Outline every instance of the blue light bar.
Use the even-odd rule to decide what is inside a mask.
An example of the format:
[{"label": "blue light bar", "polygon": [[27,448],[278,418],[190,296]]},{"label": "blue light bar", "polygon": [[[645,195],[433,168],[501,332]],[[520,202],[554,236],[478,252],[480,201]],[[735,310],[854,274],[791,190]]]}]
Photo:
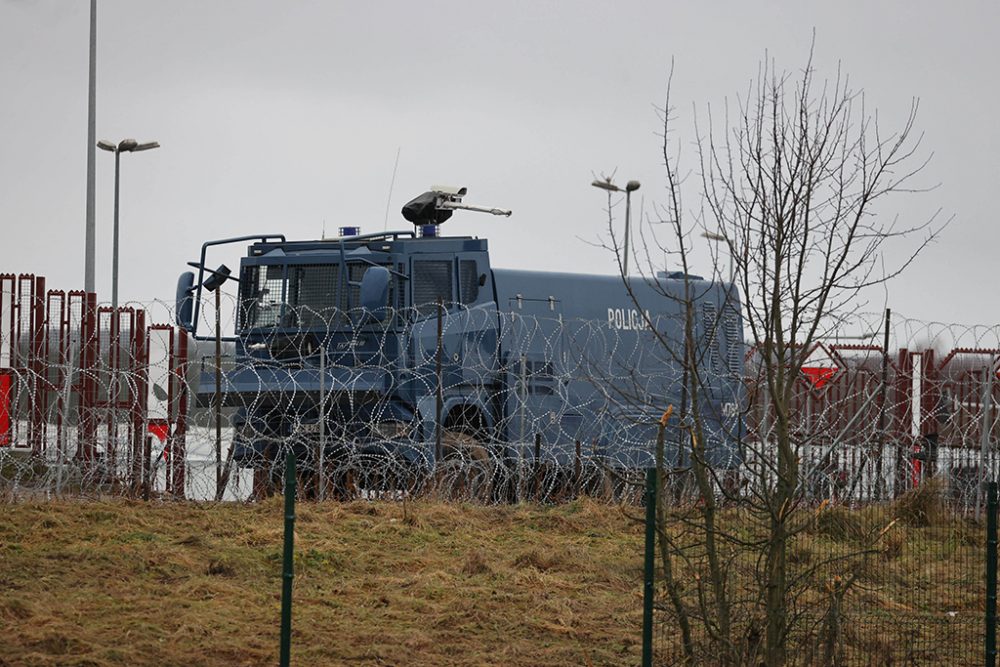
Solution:
[{"label": "blue light bar", "polygon": [[339,233],[341,237],[349,237],[358,236],[360,233],[360,227],[354,226],[350,226],[346,227],[339,227]]},{"label": "blue light bar", "polygon": [[421,237],[426,238],[433,238],[438,237],[438,225],[421,225],[420,227]]}]

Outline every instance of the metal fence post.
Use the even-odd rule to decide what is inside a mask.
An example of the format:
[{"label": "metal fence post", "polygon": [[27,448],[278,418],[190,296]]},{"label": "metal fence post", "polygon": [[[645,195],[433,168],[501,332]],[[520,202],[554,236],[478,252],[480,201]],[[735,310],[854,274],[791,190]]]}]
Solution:
[{"label": "metal fence post", "polygon": [[291,601],[294,572],[293,562],[294,550],[295,495],[296,485],[296,459],[293,452],[289,451],[286,460],[285,474],[284,537],[280,644],[280,667],[287,667],[290,663],[291,626]]},{"label": "metal fence post", "polygon": [[442,432],[443,390],[443,315],[444,309],[443,300],[439,297],[437,310],[436,363],[435,426],[435,468],[439,470],[443,456]]},{"label": "metal fence post", "polygon": [[987,543],[986,566],[985,663],[987,667],[995,667],[997,656],[996,629],[997,577],[997,553],[998,537],[997,522],[998,500],[998,482],[989,482],[987,496]]},{"label": "metal fence post", "polygon": [[221,337],[221,285],[215,290],[215,382],[214,405],[215,429],[215,456],[216,478],[216,500],[222,500],[225,490],[223,486],[222,449],[222,404]]},{"label": "metal fence post", "polygon": [[578,497],[580,493],[581,475],[581,441],[576,438],[575,443],[574,474],[573,478],[574,480],[573,486],[574,490],[574,498]]},{"label": "metal fence post", "polygon": [[541,440],[541,433],[536,433],[534,440],[534,454],[533,477],[533,497],[536,502],[540,500],[540,486],[541,464],[540,460]]},{"label": "metal fence post", "polygon": [[653,656],[652,644],[654,592],[656,519],[657,487],[657,468],[648,468],[646,474],[645,501],[646,505],[644,579],[643,630],[642,645],[642,667],[651,667]]},{"label": "metal fence post", "polygon": [[326,402],[326,369],[325,364],[327,349],[325,344],[320,347],[320,366],[319,389],[320,393],[319,412],[319,439],[317,461],[317,497],[320,502],[325,500],[326,479],[325,474],[325,440]]}]

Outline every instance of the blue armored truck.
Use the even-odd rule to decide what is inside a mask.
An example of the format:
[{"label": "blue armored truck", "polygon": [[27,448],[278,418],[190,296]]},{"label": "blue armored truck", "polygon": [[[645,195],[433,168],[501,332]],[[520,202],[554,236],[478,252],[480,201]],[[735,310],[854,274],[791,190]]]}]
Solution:
[{"label": "blue armored truck", "polygon": [[[357,228],[343,228],[337,238],[292,242],[277,234],[205,242],[196,274],[184,273],[178,283],[177,322],[195,335],[203,292],[238,279],[235,325],[235,365],[220,375],[206,374],[199,385],[199,403],[209,406],[218,389],[224,405],[235,408],[232,460],[238,465],[257,468],[273,466],[291,447],[302,461],[386,461],[425,470],[450,457],[492,461],[499,466],[539,462],[557,468],[578,465],[581,456],[611,469],[634,469],[652,466],[659,416],[671,404],[675,415],[666,438],[668,463],[684,465],[686,437],[676,430],[697,408],[707,458],[716,466],[733,467],[739,460],[744,351],[738,294],[732,285],[677,273],[631,278],[493,268],[486,239],[441,235],[442,224],[456,207],[507,213],[460,204],[465,189],[436,188],[409,203],[402,211],[414,230],[362,234]],[[210,248],[231,242],[248,244],[236,279],[226,267],[211,271],[204,265]],[[685,318],[690,318],[691,334],[685,337]],[[691,382],[692,368],[697,368],[698,382]]]}]

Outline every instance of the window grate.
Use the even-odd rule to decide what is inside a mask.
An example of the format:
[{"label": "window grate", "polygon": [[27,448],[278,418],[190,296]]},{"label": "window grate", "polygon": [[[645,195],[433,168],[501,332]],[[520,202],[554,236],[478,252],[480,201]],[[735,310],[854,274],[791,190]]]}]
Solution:
[{"label": "window grate", "polygon": [[251,327],[256,318],[257,294],[259,266],[245,266],[242,270],[240,281],[240,306],[237,318],[237,324],[240,331]]},{"label": "window grate", "polygon": [[706,344],[712,370],[716,372],[722,369],[717,331],[719,324],[717,313],[716,304],[705,300],[702,304],[703,318],[703,326],[705,333]]},{"label": "window grate", "polygon": [[281,266],[266,266],[265,277],[260,286],[255,326],[267,327],[279,325],[284,296],[284,280]]},{"label": "window grate", "polygon": [[318,264],[314,265],[289,265],[288,325],[302,327],[328,327],[332,325],[338,305],[338,264]]},{"label": "window grate", "polygon": [[427,316],[436,312],[437,303],[440,299],[446,306],[453,301],[452,274],[452,262],[447,260],[420,260],[414,262],[413,291],[413,304],[420,316]]},{"label": "window grate", "polygon": [[743,342],[741,339],[738,318],[731,308],[728,308],[723,321],[727,347],[727,365],[730,372],[738,375],[742,374]]},{"label": "window grate", "polygon": [[479,288],[479,278],[475,260],[461,260],[459,263],[459,276],[460,300],[462,304],[474,304],[478,298]]},{"label": "window grate", "polygon": [[393,278],[393,283],[396,287],[395,298],[395,305],[397,316],[397,326],[403,326],[405,313],[405,285],[404,280],[401,276],[405,275],[405,265],[402,263],[397,263],[396,268],[398,275]]}]

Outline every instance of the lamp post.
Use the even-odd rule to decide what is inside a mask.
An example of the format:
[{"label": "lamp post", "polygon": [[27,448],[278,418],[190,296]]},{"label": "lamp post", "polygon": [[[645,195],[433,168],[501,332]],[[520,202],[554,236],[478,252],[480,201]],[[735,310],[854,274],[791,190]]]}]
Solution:
[{"label": "lamp post", "polygon": [[95,293],[95,249],[96,245],[95,222],[95,172],[96,100],[96,53],[97,23],[96,0],[91,0],[90,9],[89,58],[88,104],[87,171],[85,238],[85,271],[84,290],[89,293]]},{"label": "lamp post", "polygon": [[110,335],[114,353],[114,361],[111,372],[111,386],[109,390],[109,400],[113,406],[110,429],[113,438],[117,443],[117,413],[120,391],[119,367],[121,354],[119,333],[120,327],[120,317],[118,312],[118,277],[119,255],[119,205],[120,153],[147,150],[160,147],[156,141],[139,144],[135,139],[124,139],[116,145],[103,139],[97,142],[97,147],[115,154],[115,172],[112,281],[112,311]]},{"label": "lamp post", "polygon": [[729,239],[724,234],[709,232],[706,231],[701,234],[702,237],[716,242],[725,242],[727,246],[727,252],[729,256],[729,282],[732,283],[734,277],[733,254]]},{"label": "lamp post", "polygon": [[630,196],[632,192],[638,189],[641,185],[639,181],[633,180],[628,181],[625,187],[621,188],[615,185],[611,181],[609,177],[604,180],[593,180],[592,186],[611,192],[625,192],[626,196],[625,234],[624,239],[624,252],[623,273],[626,278],[629,274],[628,268],[629,252],[630,222]]},{"label": "lamp post", "polygon": [[118,297],[119,250],[119,195],[120,173],[120,156],[122,152],[135,152],[158,148],[159,144],[155,141],[140,144],[134,139],[124,139],[116,145],[110,142],[103,140],[97,142],[97,147],[115,154],[115,178],[114,201],[112,286],[112,301],[113,317],[117,319]]}]

